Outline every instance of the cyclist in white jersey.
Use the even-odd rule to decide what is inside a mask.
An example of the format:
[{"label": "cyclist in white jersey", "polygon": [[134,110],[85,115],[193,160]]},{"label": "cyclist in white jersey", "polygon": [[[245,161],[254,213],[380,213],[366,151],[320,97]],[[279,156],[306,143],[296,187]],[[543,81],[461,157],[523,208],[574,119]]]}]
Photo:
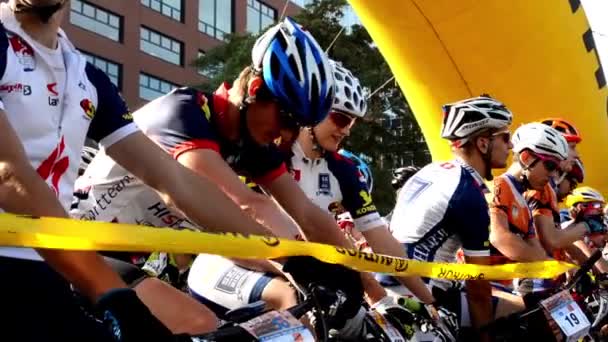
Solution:
[{"label": "cyclist in white jersey", "polygon": [[[297,132],[300,126],[316,124],[325,117],[333,101],[333,78],[324,54],[312,37],[289,17],[266,31],[257,41],[252,52],[252,66],[244,68],[232,87],[226,82],[213,93],[205,93],[186,87],[177,89],[145,105],[133,114],[135,123],[169,155],[198,174],[215,182],[233,201],[279,236],[291,238],[302,235],[311,240],[346,246],[346,240],[331,217],[308,200],[287,171],[281,154],[272,142],[282,134]],[[219,231],[222,227],[191,222],[190,218],[166,203],[164,199],[100,151],[77,182],[73,215],[87,219],[144,224],[162,227],[205,229]],[[301,274],[313,268],[329,282],[335,280],[312,258],[287,258],[282,270],[264,260],[240,260],[239,264],[260,270],[276,272],[288,270],[298,283],[308,277]],[[251,177],[275,198],[255,193],[239,179],[238,175]],[[234,275],[224,288],[224,292],[236,292],[235,285],[244,280],[245,275]],[[348,293],[358,293],[361,281],[338,285]],[[215,266],[210,263],[203,273],[214,273]],[[279,118],[269,114],[280,110]],[[304,46],[306,54],[296,53]],[[362,300],[353,294],[349,300]],[[288,59],[293,62],[279,62]],[[332,265],[332,269],[341,267]]]},{"label": "cyclist in white jersey", "polygon": [[[176,163],[139,131],[118,91],[105,74],[87,62],[59,27],[70,1],[56,0],[12,0],[0,5],[0,131],[0,208],[6,212],[45,216],[67,217],[82,148],[87,135],[100,144],[106,153],[135,175],[162,193],[164,198],[180,207],[193,221],[213,227],[249,233],[263,233],[268,231],[242,212],[217,186]],[[33,250],[2,247],[0,251],[1,292],[5,295],[3,310],[11,313],[4,318],[3,333],[10,340],[74,340],[87,341],[117,339],[121,341],[160,340],[172,338],[172,334],[150,311],[166,323],[167,316],[175,316],[175,305],[191,299],[177,296],[165,298],[174,303],[168,307],[158,306],[163,300],[144,298],[145,305],[103,261],[96,253],[39,249],[37,254]],[[66,279],[96,304],[110,330],[106,331],[84,314],[76,303]],[[40,256],[63,276],[65,280],[43,262]],[[210,314],[199,306],[198,315]],[[276,108],[267,115],[279,116]]]},{"label": "cyclist in white jersey", "polygon": [[[491,169],[504,167],[511,148],[508,128],[512,121],[512,114],[503,104],[483,94],[482,96],[445,105],[441,136],[451,141],[452,149],[457,158],[447,162],[435,162],[424,167],[407,181],[400,191],[390,225],[394,235],[406,247],[409,258],[424,261],[455,262],[458,249],[463,248],[466,263],[489,264],[489,220],[488,206],[484,196],[488,191],[483,179],[492,179]],[[466,290],[473,327],[478,328],[491,321],[493,316],[490,284],[483,280],[466,280]],[[430,283],[434,297],[454,312],[461,313],[461,296],[459,289],[454,290],[455,282],[431,278]]]}]

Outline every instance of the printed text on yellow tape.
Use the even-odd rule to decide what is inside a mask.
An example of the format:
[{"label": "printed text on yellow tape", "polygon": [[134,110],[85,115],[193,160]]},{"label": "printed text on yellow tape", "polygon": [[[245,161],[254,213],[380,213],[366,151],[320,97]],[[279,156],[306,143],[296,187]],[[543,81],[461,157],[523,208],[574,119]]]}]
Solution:
[{"label": "printed text on yellow tape", "polygon": [[510,264],[495,266],[422,262],[345,249],[323,244],[256,236],[245,237],[237,234],[215,234],[148,227],[143,226],[53,218],[37,218],[0,214],[0,246],[16,246],[72,250],[139,251],[159,251],[179,253],[204,253],[243,258],[275,258],[300,255],[309,255],[326,262],[345,265],[361,271],[378,272],[396,275],[416,275],[425,277],[451,279],[481,279],[494,280],[520,278],[552,278],[576,266],[564,262],[552,261]]}]

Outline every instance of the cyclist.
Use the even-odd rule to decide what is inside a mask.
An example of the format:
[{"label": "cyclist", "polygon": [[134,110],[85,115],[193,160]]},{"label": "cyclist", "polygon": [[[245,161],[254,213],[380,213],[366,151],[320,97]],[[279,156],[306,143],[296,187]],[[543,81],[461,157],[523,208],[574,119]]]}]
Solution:
[{"label": "cyclist", "polygon": [[[247,216],[211,182],[195,175],[170,159],[157,146],[138,131],[122,98],[107,76],[90,64],[73,46],[59,26],[70,2],[61,0],[12,0],[0,5],[0,42],[3,47],[0,51],[2,102],[0,114],[0,140],[3,147],[0,156],[0,207],[3,211],[36,215],[66,217],[77,173],[79,155],[87,135],[101,144],[108,155],[114,158],[127,169],[161,192],[165,198],[178,205],[192,220],[212,226],[252,233],[264,233],[265,229]],[[167,315],[170,310],[161,306],[148,308],[140,300],[96,253],[39,249],[37,254],[27,249],[1,248],[2,293],[7,296],[3,302],[6,310],[12,313],[5,317],[4,335],[11,340],[88,340],[119,339],[123,341],[170,339],[172,334],[150,311],[159,316]],[[107,332],[82,312],[71,291],[68,281],[94,302],[111,329]],[[187,297],[174,296],[167,299],[178,306],[180,302],[192,300]],[[195,311],[199,317],[206,312],[199,307]],[[201,192],[207,195],[202,201],[198,196]],[[40,263],[41,255],[48,264]]]},{"label": "cyclist", "polygon": [[[336,85],[336,96],[329,116],[312,128],[307,127],[300,130],[297,141],[289,148],[287,162],[291,174],[302,190],[311,201],[323,210],[329,212],[339,207],[346,208],[354,218],[354,224],[367,238],[372,237],[368,242],[376,252],[389,255],[406,256],[399,244],[392,251],[390,242],[395,241],[386,228],[384,222],[376,210],[371,198],[369,188],[372,182],[371,173],[362,161],[351,161],[352,154],[345,156],[345,152],[337,153],[339,144],[348,133],[356,118],[364,116],[366,108],[365,100],[358,79],[342,66],[332,61]],[[279,293],[288,294],[282,286],[275,289],[273,284],[282,281],[280,277],[275,277],[271,274],[256,273],[236,265],[230,261],[216,256],[202,254],[198,256],[192,268],[189,279],[189,287],[204,304],[211,306],[220,306],[217,310],[226,310],[259,299],[247,292],[255,291],[270,296],[271,292],[278,294],[272,298],[280,298]],[[216,286],[227,274],[248,274],[248,279],[265,279],[266,283],[256,280],[258,285],[253,285],[253,281],[246,281],[251,285],[243,286],[241,292],[228,293],[223,289]],[[282,297],[282,304],[274,300],[269,302],[272,306],[282,308],[290,306],[296,300]],[[422,291],[419,295],[430,304],[434,299],[419,280]],[[373,302],[382,299],[385,295],[384,289],[379,289],[379,295],[369,299]],[[367,281],[365,287],[375,286],[374,281]],[[209,263],[214,265],[214,272],[209,273]],[[384,234],[377,230],[386,230]]]},{"label": "cyclist", "polygon": [[[334,94],[333,77],[325,55],[312,36],[291,19],[287,18],[266,31],[256,42],[252,51],[252,65],[244,68],[232,87],[225,82],[212,95],[186,87],[177,89],[145,105],[133,114],[134,121],[147,136],[181,164],[217,184],[232,201],[278,236],[294,238],[302,233],[307,239],[337,245],[345,245],[346,241],[332,218],[308,200],[287,171],[282,156],[273,142],[278,136],[296,133],[301,125],[314,125],[326,116],[333,101]],[[90,219],[186,228],[205,229],[222,232],[223,227],[193,222],[173,206],[114,162],[104,151],[99,151],[77,184],[81,198],[72,214]],[[298,283],[308,276],[307,271],[313,268],[326,283],[334,280],[311,258],[288,258],[282,270],[288,270]],[[224,293],[240,293],[242,289],[259,283],[281,287],[276,293],[281,296],[290,291],[289,286],[275,281],[269,277],[249,277],[249,273],[237,273],[242,281],[234,283],[229,281]],[[239,264],[267,272],[281,271],[267,261],[239,260]],[[268,197],[253,191],[239,179],[239,175],[251,178],[273,197]],[[340,287],[352,295],[351,301],[361,300],[351,293],[358,293],[360,282],[353,281]],[[205,265],[202,272],[207,278],[216,275],[221,265],[218,258],[218,263]],[[263,297],[260,291],[253,294],[254,301],[262,298],[272,303],[278,299]],[[196,261],[192,267],[189,277],[198,274]],[[105,199],[111,191],[114,195],[109,204]]]},{"label": "cyclist", "polygon": [[[571,226],[567,229],[559,229],[559,212],[558,203],[565,198],[572,189],[576,187],[576,182],[580,183],[582,179],[581,168],[576,149],[577,144],[581,142],[582,138],[574,126],[562,119],[546,119],[541,122],[559,131],[566,140],[568,145],[568,160],[561,165],[561,170],[555,173],[548,184],[539,190],[532,189],[525,192],[525,197],[532,211],[534,223],[540,241],[549,254],[559,258],[562,249],[589,233],[589,227],[582,224]],[[573,168],[575,172],[570,172]]]},{"label": "cyclist", "polygon": [[[562,223],[562,228],[566,229],[573,225],[580,224],[590,226],[589,231],[593,232],[583,238],[573,243],[584,255],[583,257],[573,258],[578,262],[583,261],[585,256],[589,257],[598,248],[603,248],[606,240],[606,229],[603,211],[606,203],[604,197],[596,190],[590,187],[584,186],[576,189],[566,198],[565,203],[568,211],[568,215]],[[600,259],[595,266],[602,274],[608,272],[608,264],[606,260]],[[570,248],[566,250],[569,255],[573,254],[577,256]]]},{"label": "cyclist", "polygon": [[[511,148],[509,126],[512,121],[512,113],[500,102],[486,95],[445,105],[441,136],[450,141],[456,159],[448,162],[438,162],[427,165],[407,181],[399,193],[390,226],[396,238],[405,245],[409,257],[417,260],[426,261],[454,262],[458,248],[463,247],[467,263],[489,264],[488,228],[490,223],[487,203],[484,196],[488,191],[483,179],[492,179],[491,169],[504,167]],[[479,328],[492,320],[493,314],[490,285],[487,281],[481,280],[466,281],[466,297],[462,295],[457,282],[430,278],[429,285],[435,298],[461,317],[461,325],[469,325],[465,320],[467,300],[473,327]]]},{"label": "cyclist", "polygon": [[[541,190],[548,184],[552,175],[568,157],[568,147],[565,138],[555,129],[539,123],[531,123],[520,126],[514,133],[513,140],[514,162],[505,173],[494,180],[493,196],[490,208],[491,220],[490,241],[492,245],[492,254],[495,265],[511,261],[520,262],[539,261],[549,259],[537,238],[531,211],[523,196],[525,192],[530,189]],[[545,290],[541,281],[533,279],[523,279],[516,283],[515,290],[527,300],[527,295],[534,291]]]}]

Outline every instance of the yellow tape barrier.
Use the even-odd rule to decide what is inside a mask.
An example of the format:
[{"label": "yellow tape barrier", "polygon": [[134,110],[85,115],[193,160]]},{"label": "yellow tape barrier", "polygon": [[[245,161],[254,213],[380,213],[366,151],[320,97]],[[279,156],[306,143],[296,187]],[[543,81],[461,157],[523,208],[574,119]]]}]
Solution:
[{"label": "yellow tape barrier", "polygon": [[8,246],[76,250],[137,251],[160,251],[179,253],[204,253],[243,258],[275,258],[300,255],[309,255],[329,263],[346,265],[360,271],[379,272],[397,275],[416,275],[426,277],[462,280],[467,279],[481,279],[494,280],[520,278],[552,278],[576,266],[563,262],[551,261],[490,266],[422,262],[351,250],[323,244],[256,236],[244,236],[236,234],[215,234],[148,227],[134,225],[52,218],[38,218],[0,214],[0,246]]}]

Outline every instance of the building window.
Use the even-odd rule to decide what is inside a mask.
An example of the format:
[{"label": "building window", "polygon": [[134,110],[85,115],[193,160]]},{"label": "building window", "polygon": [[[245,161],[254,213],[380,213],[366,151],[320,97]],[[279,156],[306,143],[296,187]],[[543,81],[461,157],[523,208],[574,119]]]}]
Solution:
[{"label": "building window", "polygon": [[141,4],[147,7],[164,15],[180,22],[184,21],[183,20],[182,15],[182,0],[141,0]]},{"label": "building window", "polygon": [[141,26],[140,31],[140,49],[146,53],[176,65],[182,65],[182,43],[167,36]]},{"label": "building window", "polygon": [[71,3],[70,22],[74,25],[84,29],[98,34],[118,42],[122,41],[122,32],[121,28],[122,24],[122,18],[119,16],[87,2],[76,0],[72,0]]},{"label": "building window", "polygon": [[168,93],[172,90],[179,87],[178,85],[172,83],[155,77],[144,73],[140,73],[139,80],[139,97],[145,100],[151,101],[159,97]]},{"label": "building window", "polygon": [[273,24],[276,20],[276,10],[273,8],[257,0],[247,0],[247,31],[254,34],[258,33],[268,26]]},{"label": "building window", "polygon": [[199,17],[198,30],[220,40],[225,40],[225,35],[232,32],[232,19],[233,15],[232,6],[232,0],[199,0]]},{"label": "building window", "polygon": [[120,90],[121,88],[121,79],[122,67],[121,65],[104,58],[91,54],[87,52],[81,51],[81,52],[86,58],[88,62],[97,67],[105,73],[110,79],[115,86]]}]

